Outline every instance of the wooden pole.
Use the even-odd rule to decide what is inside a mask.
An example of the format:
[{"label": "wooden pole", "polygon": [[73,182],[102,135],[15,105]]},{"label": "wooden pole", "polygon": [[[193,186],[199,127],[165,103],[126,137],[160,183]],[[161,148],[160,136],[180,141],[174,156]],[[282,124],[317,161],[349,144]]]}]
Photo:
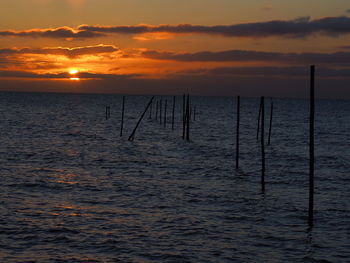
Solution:
[{"label": "wooden pole", "polygon": [[159,105],[160,111],[160,124],[162,124],[162,100],[160,100],[160,107]]},{"label": "wooden pole", "polygon": [[174,130],[174,126],[175,114],[175,106],[176,98],[174,95],[173,99],[173,103],[172,114],[172,130]]},{"label": "wooden pole", "polygon": [[272,124],[273,120],[273,106],[274,106],[272,98],[271,99],[270,113],[270,117],[269,132],[268,141],[268,145],[270,145],[271,141]]},{"label": "wooden pole", "polygon": [[192,118],[193,114],[192,116],[193,109],[191,105],[190,108],[190,113],[189,117],[190,115],[190,120],[192,120]]},{"label": "wooden pole", "polygon": [[123,96],[122,101],[122,109],[121,124],[120,132],[120,136],[121,138],[123,133],[124,119],[125,103],[125,96]]},{"label": "wooden pole", "polygon": [[261,99],[261,148],[262,160],[261,179],[262,192],[266,191],[265,190],[265,151],[264,130],[265,115],[264,104],[264,96],[262,96]]},{"label": "wooden pole", "polygon": [[156,109],[155,120],[158,120],[158,115],[159,103],[157,99],[156,105]]},{"label": "wooden pole", "polygon": [[194,110],[193,121],[197,120],[196,119],[196,106],[194,106]]},{"label": "wooden pole", "polygon": [[186,124],[187,131],[186,134],[186,140],[189,141],[190,139],[190,98],[188,93],[187,95],[187,101],[186,116],[187,123]]},{"label": "wooden pole", "polygon": [[314,198],[314,140],[315,118],[315,95],[314,91],[315,87],[315,66],[311,64],[310,71],[310,129],[309,156],[310,160],[309,161],[309,200],[308,223],[311,228],[313,225],[313,220]]},{"label": "wooden pole", "polygon": [[152,115],[153,105],[153,100],[150,107],[149,118],[150,119],[152,119]]},{"label": "wooden pole", "polygon": [[236,132],[236,169],[240,168],[239,167],[239,139],[240,123],[240,96],[237,96],[237,115]]},{"label": "wooden pole", "polygon": [[259,134],[260,124],[261,116],[262,104],[262,100],[260,100],[259,112],[258,121],[257,129],[257,133],[256,138],[258,142],[259,139]]},{"label": "wooden pole", "polygon": [[186,97],[184,93],[183,98],[183,117],[182,115],[183,119],[182,117],[183,121],[183,134],[182,138],[185,139],[186,127],[186,111],[185,107],[186,103]]},{"label": "wooden pole", "polygon": [[135,136],[136,131],[143,118],[151,104],[153,100],[154,96],[153,96],[150,101],[147,105],[143,113],[137,123],[133,131],[129,137],[128,139],[129,141],[133,141]]},{"label": "wooden pole", "polygon": [[167,100],[165,100],[164,113],[164,128],[166,128],[167,116]]},{"label": "wooden pole", "polygon": [[106,119],[108,119],[110,118],[110,108],[108,105],[105,110],[106,110],[105,113],[106,117],[105,115]]}]

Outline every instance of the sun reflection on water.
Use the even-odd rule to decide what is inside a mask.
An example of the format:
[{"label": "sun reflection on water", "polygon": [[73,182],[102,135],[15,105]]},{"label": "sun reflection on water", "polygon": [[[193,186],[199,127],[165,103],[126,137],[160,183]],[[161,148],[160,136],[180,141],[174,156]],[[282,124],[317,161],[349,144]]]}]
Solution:
[{"label": "sun reflection on water", "polygon": [[57,179],[53,182],[64,184],[72,185],[80,183],[75,179],[79,176],[77,175],[72,173],[68,173],[66,174],[56,174],[53,176]]}]

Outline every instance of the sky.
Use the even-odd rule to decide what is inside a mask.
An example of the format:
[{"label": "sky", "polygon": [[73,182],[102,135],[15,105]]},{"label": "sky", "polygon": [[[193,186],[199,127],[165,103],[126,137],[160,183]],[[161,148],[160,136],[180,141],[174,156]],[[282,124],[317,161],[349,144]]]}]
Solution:
[{"label": "sky", "polygon": [[253,96],[308,97],[309,65],[316,65],[316,95],[321,98],[350,98],[350,2],[346,0],[246,0],[127,0],[0,0],[0,90],[17,91],[140,94],[160,94],[177,95],[185,92],[195,95],[224,96]]}]

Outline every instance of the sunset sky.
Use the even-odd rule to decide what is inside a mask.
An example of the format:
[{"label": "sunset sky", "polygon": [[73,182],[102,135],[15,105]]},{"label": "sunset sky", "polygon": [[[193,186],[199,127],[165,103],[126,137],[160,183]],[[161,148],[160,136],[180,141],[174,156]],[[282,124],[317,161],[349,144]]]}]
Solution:
[{"label": "sunset sky", "polygon": [[186,92],[196,95],[223,95],[303,97],[307,95],[309,65],[316,64],[317,86],[317,96],[327,98],[350,98],[350,0],[247,0],[243,1],[229,0],[130,0],[0,0],[0,90],[13,91],[29,91],[149,94],[179,94]]}]

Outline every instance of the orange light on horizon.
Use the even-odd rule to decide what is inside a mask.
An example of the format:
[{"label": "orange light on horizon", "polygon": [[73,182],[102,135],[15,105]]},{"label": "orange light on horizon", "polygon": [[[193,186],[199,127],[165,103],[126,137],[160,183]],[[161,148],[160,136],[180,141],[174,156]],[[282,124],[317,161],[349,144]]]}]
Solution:
[{"label": "orange light on horizon", "polygon": [[79,78],[73,77],[71,78],[70,79],[70,80],[75,81],[79,81],[81,79]]}]

